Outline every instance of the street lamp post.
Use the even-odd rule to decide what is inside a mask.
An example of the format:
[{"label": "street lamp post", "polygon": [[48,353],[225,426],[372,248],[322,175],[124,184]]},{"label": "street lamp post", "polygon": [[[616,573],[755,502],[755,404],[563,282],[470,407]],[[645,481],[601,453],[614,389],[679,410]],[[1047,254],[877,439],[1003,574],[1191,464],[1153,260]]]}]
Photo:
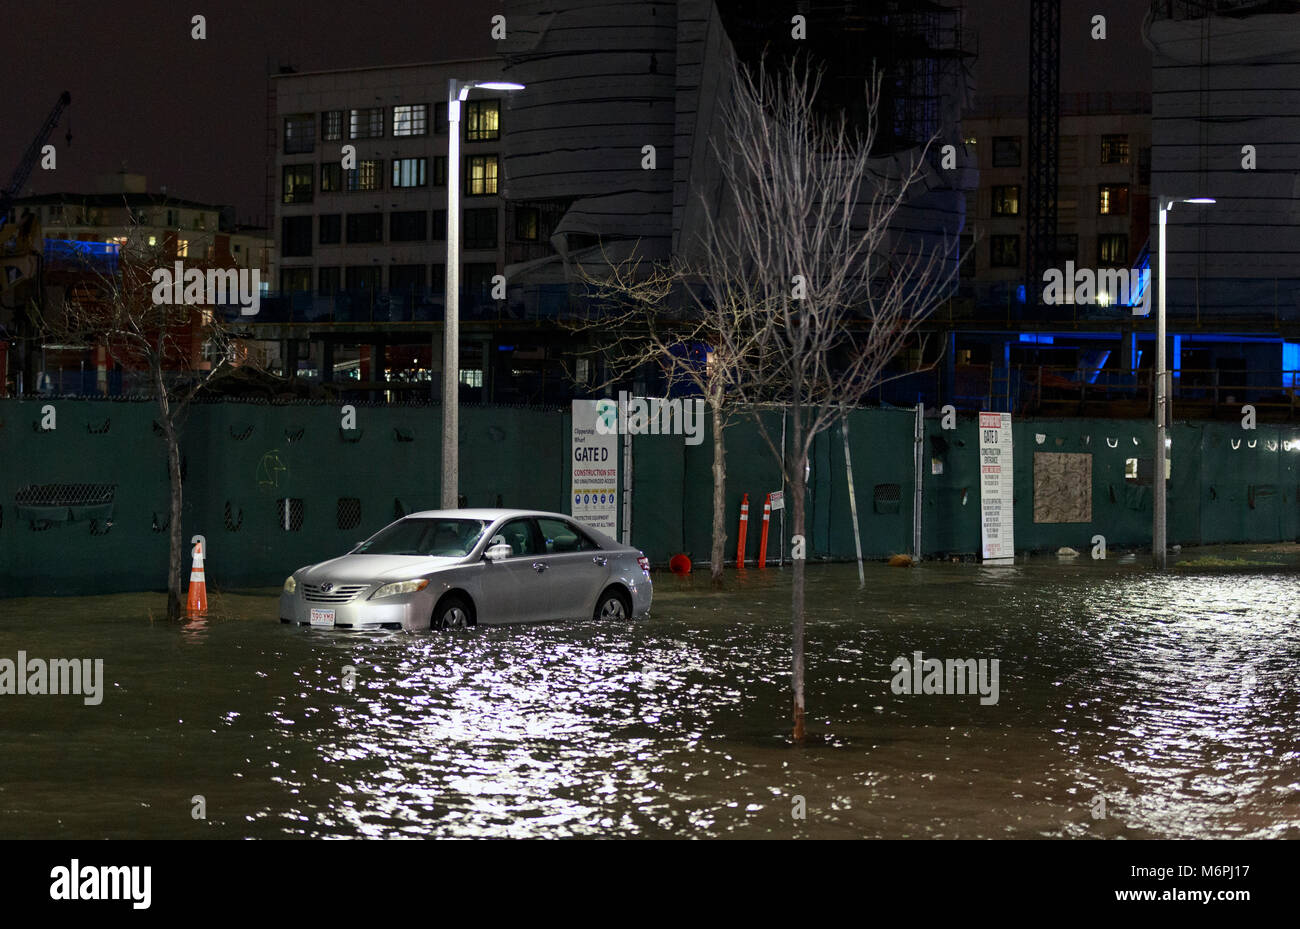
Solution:
[{"label": "street lamp post", "polygon": [[1155,379],[1156,392],[1155,411],[1156,439],[1155,443],[1153,487],[1153,558],[1156,569],[1163,571],[1167,569],[1167,444],[1168,404],[1170,388],[1166,356],[1166,244],[1167,216],[1175,203],[1212,204],[1216,202],[1213,198],[1171,198],[1162,195],[1159,199],[1158,234],[1158,298]]},{"label": "street lamp post", "polygon": [[458,465],[459,331],[460,191],[459,146],[460,106],[473,88],[507,91],[522,90],[524,85],[510,82],[488,81],[461,81],[451,78],[448,85],[447,236],[447,262],[445,272],[445,310],[444,321],[442,470],[441,475],[441,508],[458,509]]}]

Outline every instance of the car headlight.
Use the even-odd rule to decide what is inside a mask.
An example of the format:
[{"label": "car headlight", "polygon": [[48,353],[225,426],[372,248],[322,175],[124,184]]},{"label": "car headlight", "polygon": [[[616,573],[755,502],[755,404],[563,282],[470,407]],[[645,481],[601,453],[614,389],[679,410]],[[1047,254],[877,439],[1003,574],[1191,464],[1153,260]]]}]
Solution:
[{"label": "car headlight", "polygon": [[296,579],[291,575],[284,580],[283,589],[283,593],[294,594],[296,591]]},{"label": "car headlight", "polygon": [[369,599],[376,599],[417,592],[426,588],[429,583],[428,579],[416,579],[390,583],[381,587],[371,595]]}]

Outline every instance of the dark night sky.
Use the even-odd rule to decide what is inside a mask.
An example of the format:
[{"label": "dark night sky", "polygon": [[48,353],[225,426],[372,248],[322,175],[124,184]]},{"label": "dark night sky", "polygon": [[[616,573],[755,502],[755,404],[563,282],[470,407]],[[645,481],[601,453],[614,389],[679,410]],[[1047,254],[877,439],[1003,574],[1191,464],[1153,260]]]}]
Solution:
[{"label": "dark night sky", "polygon": [[[38,192],[90,189],[95,177],[121,168],[148,175],[151,191],[165,184],[174,195],[237,206],[241,222],[263,219],[267,64],[292,63],[301,71],[491,55],[490,16],[505,4],[431,0],[229,0],[181,5],[173,0],[127,0],[113,3],[28,3],[7,12],[0,68],[0,126],[0,177],[6,180],[62,89],[71,91],[72,149],[63,144],[68,115],[54,135],[60,161],[56,180],[37,169],[28,185]],[[1141,0],[1062,0],[1062,91],[1149,89],[1149,56],[1140,42]],[[981,59],[977,66],[981,92],[1024,93],[1029,0],[966,0],[968,24],[979,32]],[[1090,16],[1107,14],[1109,39],[1098,43],[1088,38]],[[190,18],[196,12],[207,16],[208,39],[192,41]]]}]

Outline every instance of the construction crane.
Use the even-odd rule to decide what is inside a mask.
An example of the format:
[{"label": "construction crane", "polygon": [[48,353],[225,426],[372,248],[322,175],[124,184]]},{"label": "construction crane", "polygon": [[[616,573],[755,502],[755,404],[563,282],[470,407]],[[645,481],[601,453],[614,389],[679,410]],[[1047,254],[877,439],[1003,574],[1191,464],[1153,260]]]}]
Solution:
[{"label": "construction crane", "polygon": [[[70,92],[64,91],[47,117],[41,128],[24,153],[17,167],[6,185],[0,189],[0,229],[3,229],[14,199],[19,196],[27,182],[49,138],[71,101]],[[71,144],[71,130],[66,135],[67,143]]]},{"label": "construction crane", "polygon": [[1028,115],[1028,145],[1025,307],[1032,310],[1042,306],[1043,272],[1055,265],[1057,257],[1060,41],[1060,0],[1030,0]]},{"label": "construction crane", "polygon": [[[37,330],[32,314],[42,313],[43,296],[41,286],[44,239],[39,217],[34,212],[10,223],[9,216],[15,199],[21,195],[50,137],[71,101],[70,92],[64,91],[27,148],[8,182],[0,191],[0,396],[6,392],[10,343],[15,354],[17,381],[19,385],[35,384],[36,353],[32,349]],[[71,130],[65,138],[71,144]]]}]

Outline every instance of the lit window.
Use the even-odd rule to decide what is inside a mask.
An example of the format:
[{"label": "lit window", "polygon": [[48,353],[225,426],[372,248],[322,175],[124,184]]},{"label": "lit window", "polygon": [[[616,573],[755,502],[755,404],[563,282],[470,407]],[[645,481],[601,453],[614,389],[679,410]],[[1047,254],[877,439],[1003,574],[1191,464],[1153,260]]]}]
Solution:
[{"label": "lit window", "polygon": [[346,190],[351,191],[373,191],[382,189],[382,160],[367,160],[358,162],[358,168],[346,170]]},{"label": "lit window", "polygon": [[424,104],[395,106],[393,110],[393,137],[423,136],[427,134],[427,106]]},{"label": "lit window", "polygon": [[349,112],[349,135],[351,139],[383,138],[384,132],[384,118],[385,110],[382,106],[377,108],[354,109]]},{"label": "lit window", "polygon": [[394,159],[392,166],[392,188],[422,187],[426,185],[427,179],[427,158],[410,158]]},{"label": "lit window", "polygon": [[282,203],[287,204],[311,203],[313,198],[313,183],[314,167],[311,163],[301,165],[287,165],[282,168]]},{"label": "lit window", "polygon": [[342,139],[343,111],[337,110],[322,113],[322,138],[327,141],[337,141]]},{"label": "lit window", "polygon": [[1099,215],[1127,215],[1129,206],[1129,185],[1100,185],[1099,190],[1098,211]]},{"label": "lit window", "polygon": [[491,141],[499,138],[500,107],[498,100],[479,100],[466,103],[464,109],[465,138],[466,142]]},{"label": "lit window", "polygon": [[1098,265],[1106,267],[1112,267],[1127,266],[1129,262],[1128,249],[1128,236],[1124,234],[1103,234],[1098,237]]},{"label": "lit window", "polygon": [[464,385],[472,387],[482,387],[482,369],[459,369],[459,382]]},{"label": "lit window", "polygon": [[498,187],[498,161],[496,155],[471,156],[467,162],[466,194],[470,196],[493,195],[497,193]]},{"label": "lit window", "polygon": [[189,240],[184,239],[178,239],[177,242],[176,251],[177,257],[188,257]]},{"label": "lit window", "polygon": [[993,186],[992,191],[992,216],[1015,216],[1019,214],[1019,185],[1008,185],[1006,186]]}]

